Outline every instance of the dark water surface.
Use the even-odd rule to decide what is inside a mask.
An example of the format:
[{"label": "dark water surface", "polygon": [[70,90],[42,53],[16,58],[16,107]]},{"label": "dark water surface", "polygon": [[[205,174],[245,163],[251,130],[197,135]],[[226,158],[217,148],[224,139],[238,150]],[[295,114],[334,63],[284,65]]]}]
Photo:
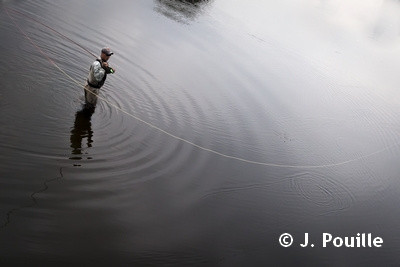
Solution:
[{"label": "dark water surface", "polygon": [[[400,92],[400,7],[397,1],[261,1],[216,0],[204,1],[152,0],[118,1],[2,1],[0,5],[0,125],[0,264],[34,263],[112,265],[251,266],[320,264],[324,265],[394,265],[400,262],[399,195]],[[95,112],[90,119],[79,113],[83,103],[83,89],[71,79],[84,83],[93,57],[78,46],[11,9],[24,13],[55,29],[96,54],[104,46],[110,46],[115,53],[110,61],[117,74],[108,77]],[[367,233],[383,238],[382,248],[322,248],[322,233],[343,237]],[[295,240],[291,248],[282,248],[278,241],[282,233],[291,233]],[[21,31],[66,73],[62,73],[23,35]],[[311,247],[301,248],[305,233],[309,233]]]}]

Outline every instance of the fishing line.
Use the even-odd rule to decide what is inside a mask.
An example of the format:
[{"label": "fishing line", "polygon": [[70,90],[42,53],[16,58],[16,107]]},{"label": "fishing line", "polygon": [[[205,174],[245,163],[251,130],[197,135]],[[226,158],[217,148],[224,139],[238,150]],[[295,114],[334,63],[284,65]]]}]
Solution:
[{"label": "fishing line", "polygon": [[[92,52],[78,43],[71,39],[67,36],[63,34],[55,29],[51,27],[32,17],[26,14],[16,10],[8,8],[5,8],[8,15],[9,16],[8,10],[9,11],[18,14],[27,18],[30,20],[35,22],[39,24],[56,33],[65,39],[71,42],[81,48],[88,53],[94,57],[97,58],[97,56]],[[15,25],[15,22],[14,23]]]},{"label": "fishing line", "polygon": [[321,168],[334,167],[343,165],[369,158],[390,149],[391,148],[400,145],[400,141],[390,146],[386,146],[383,148],[374,152],[341,162],[318,165],[298,165],[278,164],[251,160],[230,155],[208,148],[204,147],[193,142],[173,134],[144,120],[133,114],[119,107],[105,98],[86,89],[84,84],[81,83],[72,77],[67,73],[44,52],[21,28],[12,17],[9,13],[9,11],[19,14],[47,28],[75,44],[97,58],[97,56],[79,44],[63,34],[49,26],[21,12],[5,8],[6,13],[16,27],[22,34],[46,59],[72,82],[87,91],[116,109],[117,110],[141,122],[149,127],[158,131],[177,140],[188,144],[199,149],[225,158],[235,160],[249,164],[273,167],[286,168]]},{"label": "fishing line", "polygon": [[48,179],[43,182],[43,187],[33,192],[30,196],[31,200],[33,203],[15,208],[10,209],[6,214],[6,218],[4,223],[0,226],[0,230],[1,230],[7,227],[11,222],[11,218],[13,214],[19,211],[27,208],[31,208],[37,205],[38,203],[36,195],[40,194],[48,190],[49,186],[48,184],[54,181],[59,180],[64,178],[62,167],[61,168],[60,166],[59,171],[60,176],[53,178]]}]

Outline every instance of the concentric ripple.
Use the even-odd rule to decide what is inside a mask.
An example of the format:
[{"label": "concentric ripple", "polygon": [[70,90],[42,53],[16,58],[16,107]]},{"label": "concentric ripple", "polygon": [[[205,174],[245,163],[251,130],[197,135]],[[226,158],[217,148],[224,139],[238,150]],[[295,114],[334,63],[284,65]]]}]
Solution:
[{"label": "concentric ripple", "polygon": [[291,187],[295,192],[303,197],[307,201],[328,211],[341,211],[350,208],[353,204],[355,200],[353,195],[349,189],[341,183],[324,173],[312,172],[303,172],[291,177]]}]

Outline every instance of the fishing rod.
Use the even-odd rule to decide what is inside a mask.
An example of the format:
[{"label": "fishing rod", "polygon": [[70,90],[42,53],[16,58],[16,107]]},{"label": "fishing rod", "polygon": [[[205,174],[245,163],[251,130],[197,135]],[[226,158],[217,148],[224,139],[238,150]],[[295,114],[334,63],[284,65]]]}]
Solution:
[{"label": "fishing rod", "polygon": [[54,32],[63,38],[71,42],[79,47],[94,57],[96,58],[99,56],[97,56],[92,52],[78,43],[62,33],[51,27],[32,17],[22,12],[10,8],[4,7],[7,13],[9,11],[12,13],[20,15],[43,26],[50,30]]}]

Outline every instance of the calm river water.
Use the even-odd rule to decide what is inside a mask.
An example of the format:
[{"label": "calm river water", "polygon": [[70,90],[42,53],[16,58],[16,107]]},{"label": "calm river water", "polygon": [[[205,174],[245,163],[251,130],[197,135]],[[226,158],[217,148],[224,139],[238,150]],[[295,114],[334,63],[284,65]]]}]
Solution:
[{"label": "calm river water", "polygon": [[[159,0],[77,1],[22,1],[0,0],[0,262],[2,266],[14,264],[94,265],[253,266],[288,265],[394,265],[400,263],[400,210],[397,206],[400,200],[400,118],[397,114],[400,106],[400,3],[391,0],[317,1]],[[98,55],[102,47],[109,46],[115,53],[109,61],[117,72],[107,78],[94,114],[89,119],[80,113],[84,99],[82,86],[94,57],[81,46]],[[323,233],[330,233],[333,237],[354,237],[363,233],[382,238],[383,247],[365,248],[336,248],[332,242],[323,248]],[[278,237],[288,232],[295,238],[291,247],[281,247]],[[309,246],[303,249],[305,232],[309,234]],[[49,27],[69,37],[80,46],[62,37]]]}]

